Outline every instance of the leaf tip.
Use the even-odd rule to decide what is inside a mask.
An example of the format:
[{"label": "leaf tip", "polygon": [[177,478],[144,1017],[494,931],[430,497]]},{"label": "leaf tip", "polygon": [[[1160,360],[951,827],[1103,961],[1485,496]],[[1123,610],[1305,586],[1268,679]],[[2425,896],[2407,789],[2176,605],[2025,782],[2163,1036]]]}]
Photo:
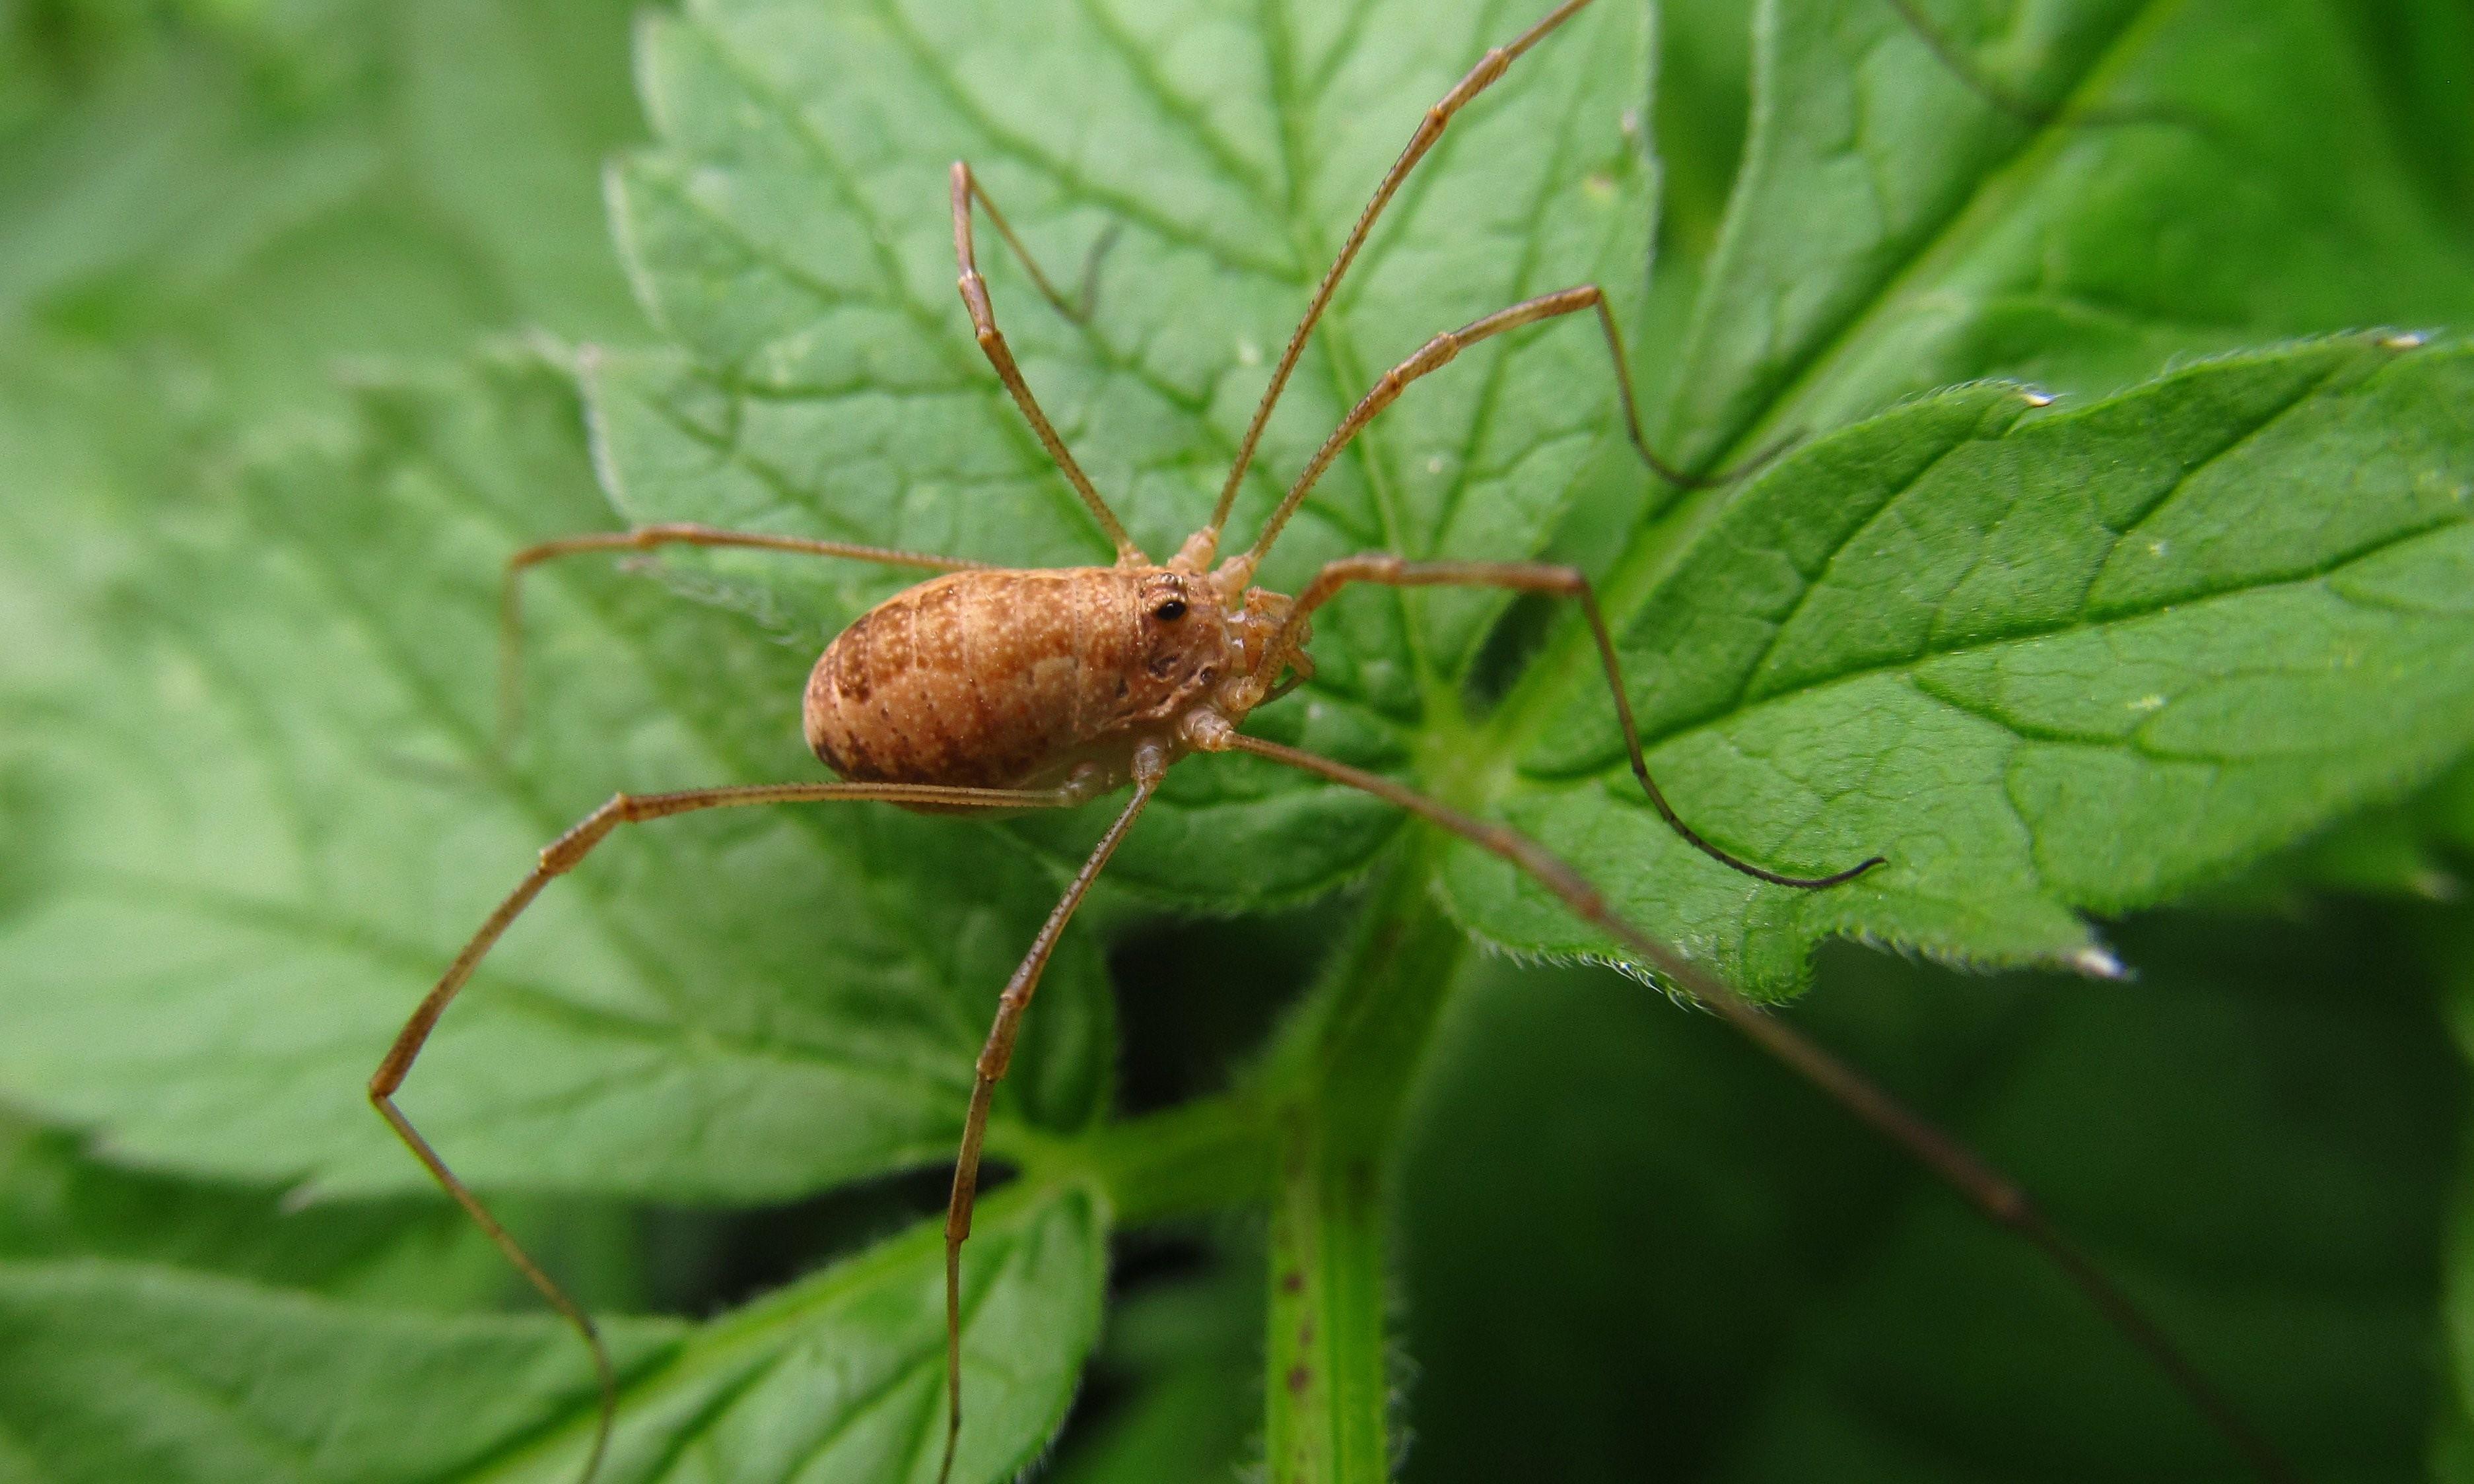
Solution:
[{"label": "leaf tip", "polygon": [[2419,331],[2400,331],[2385,334],[2376,341],[2381,348],[2393,351],[2409,351],[2421,348],[2429,343],[2429,335]]},{"label": "leaf tip", "polygon": [[2068,967],[2083,976],[2108,982],[2126,982],[2134,976],[2113,952],[2099,944],[2090,943],[2074,951],[2064,961]]}]

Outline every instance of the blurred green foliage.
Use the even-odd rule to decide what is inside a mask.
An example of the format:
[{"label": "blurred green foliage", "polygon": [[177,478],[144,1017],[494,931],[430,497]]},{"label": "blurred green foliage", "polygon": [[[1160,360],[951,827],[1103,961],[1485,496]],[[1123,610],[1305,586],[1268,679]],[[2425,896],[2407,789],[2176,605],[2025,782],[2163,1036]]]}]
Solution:
[{"label": "blurred green foliage", "polygon": [[[359,1104],[391,1030],[539,844],[611,791],[809,775],[794,703],[813,648],[899,577],[739,556],[546,573],[528,614],[528,725],[508,749],[491,735],[496,567],[526,539],[638,519],[690,519],[1049,564],[1106,554],[979,359],[953,296],[942,168],[965,155],[1053,270],[1115,230],[1090,329],[1058,322],[984,239],[998,310],[1050,412],[1152,550],[1196,524],[1303,294],[1418,114],[1527,6],[698,2],[680,13],[509,0],[0,0],[0,1480],[569,1478],[594,1413],[585,1359]],[[1579,560],[1602,580],[1661,774],[1687,814],[1737,850],[1810,869],[1886,852],[1877,879],[1811,898],[1753,887],[1682,849],[1635,800],[1578,629],[1541,604],[1357,594],[1320,620],[1318,684],[1256,724],[1523,824],[1583,865],[1629,913],[1781,999],[1816,1034],[2021,1177],[2315,1480],[2474,1477],[2474,1315],[2460,1156],[2474,920],[2454,899],[2474,852],[2474,353],[2445,333],[2474,312],[2474,20],[2460,0],[1684,0],[1664,12],[1602,0],[1457,123],[1336,303],[1239,505],[1242,531],[1366,382],[1433,331],[1566,281],[1607,284],[1663,445],[1703,469],[1798,444],[1750,483],[1671,499],[1630,461],[1598,343],[1574,325],[1493,344],[1413,393],[1332,474],[1269,572],[1283,587],[1342,549]],[[1220,758],[1183,766],[1053,968],[991,1139],[1007,1170],[968,1248],[967,1477],[1277,1479],[2210,1479],[2243,1477],[2219,1438],[2047,1269],[1717,1025],[1604,970],[1474,954],[1604,958],[1604,948],[1506,873],[1354,796]],[[988,1001],[1097,821],[984,825],[868,809],[676,822],[614,842],[510,938],[405,1088],[405,1107],[611,1326],[626,1384],[609,1480],[933,1477],[943,1331],[933,1218]]]}]

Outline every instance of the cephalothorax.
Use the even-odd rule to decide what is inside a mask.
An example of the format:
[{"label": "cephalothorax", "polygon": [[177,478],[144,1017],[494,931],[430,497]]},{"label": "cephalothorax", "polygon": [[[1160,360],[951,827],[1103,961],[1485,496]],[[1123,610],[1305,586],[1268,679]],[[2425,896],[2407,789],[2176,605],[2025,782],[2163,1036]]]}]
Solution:
[{"label": "cephalothorax", "polygon": [[[936,812],[995,812],[1076,806],[1130,784],[1132,791],[999,994],[964,1125],[946,1222],[947,1418],[943,1473],[951,1473],[961,1420],[959,1271],[994,1087],[1007,1072],[1028,1005],[1065,924],[1177,760],[1193,752],[1245,751],[1381,797],[1511,863],[1668,984],[1720,1016],[1925,1164],[1992,1219],[2025,1235],[2171,1375],[2265,1479],[2293,1475],[2136,1308],[2036,1213],[2018,1187],[1827,1052],[1747,1001],[1701,966],[1614,913],[1577,870],[1520,834],[1452,809],[1396,781],[1243,732],[1249,715],[1313,675],[1304,647],[1312,614],[1347,585],[1490,587],[1576,599],[1594,638],[1635,774],[1653,806],[1685,839],[1731,867],[1769,883],[1808,889],[1836,886],[1884,863],[1878,857],[1826,874],[1791,875],[1739,860],[1700,837],[1670,807],[1650,779],[1613,642],[1588,579],[1578,569],[1535,562],[1415,561],[1376,552],[1329,561],[1293,598],[1253,585],[1264,555],[1341,450],[1408,387],[1484,339],[1562,316],[1592,312],[1604,336],[1628,433],[1647,468],[1675,483],[1705,483],[1662,464],[1644,441],[1614,321],[1597,284],[1579,284],[1524,301],[1432,338],[1377,379],[1311,457],[1247,549],[1223,558],[1222,535],[1264,428],[1312,330],[1386,205],[1460,110],[1589,0],[1567,0],[1508,44],[1492,50],[1426,113],[1346,237],[1273,371],[1208,521],[1164,564],[1139,550],[1042,412],[998,328],[973,251],[973,209],[983,209],[1049,301],[1071,319],[1084,312],[1059,296],[962,162],[952,166],[950,192],[959,290],[978,342],[1031,426],[1118,554],[1113,566],[1031,571],[800,537],[669,523],[546,541],[509,559],[503,617],[512,653],[520,573],[552,556],[681,545],[741,547],[847,558],[939,572],[861,615],[824,650],[808,681],[802,716],[807,742],[840,779],[617,795],[543,850],[538,864],[487,919],[414,1012],[370,1081],[372,1102],[424,1164],[588,1342],[602,1385],[602,1413],[583,1476],[596,1473],[615,1416],[615,1376],[591,1320],[513,1240],[398,1108],[394,1097],[440,1016],[515,917],[618,826],[713,808],[862,799]],[[510,665],[502,703],[511,721],[517,693]]]}]

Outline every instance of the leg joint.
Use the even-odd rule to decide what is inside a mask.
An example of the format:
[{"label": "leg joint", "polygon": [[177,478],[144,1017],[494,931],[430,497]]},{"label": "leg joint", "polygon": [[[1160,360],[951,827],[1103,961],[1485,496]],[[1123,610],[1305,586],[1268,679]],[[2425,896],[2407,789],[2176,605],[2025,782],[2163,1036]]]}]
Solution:
[{"label": "leg joint", "polygon": [[540,869],[550,875],[560,875],[570,870],[619,822],[631,822],[639,818],[639,801],[621,791],[539,852]]},{"label": "leg joint", "polygon": [[1413,379],[1437,370],[1456,358],[1463,347],[1462,339],[1457,333],[1446,331],[1433,337],[1399,367],[1386,374],[1385,380],[1390,381]]}]

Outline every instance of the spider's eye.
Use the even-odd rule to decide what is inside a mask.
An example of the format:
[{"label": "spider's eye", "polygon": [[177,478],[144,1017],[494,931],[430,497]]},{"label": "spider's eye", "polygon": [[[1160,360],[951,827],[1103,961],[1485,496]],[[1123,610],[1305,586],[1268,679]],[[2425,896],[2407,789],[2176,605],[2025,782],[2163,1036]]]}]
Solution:
[{"label": "spider's eye", "polygon": [[1154,609],[1153,618],[1163,621],[1174,621],[1182,618],[1187,613],[1187,604],[1182,599],[1171,598]]}]

